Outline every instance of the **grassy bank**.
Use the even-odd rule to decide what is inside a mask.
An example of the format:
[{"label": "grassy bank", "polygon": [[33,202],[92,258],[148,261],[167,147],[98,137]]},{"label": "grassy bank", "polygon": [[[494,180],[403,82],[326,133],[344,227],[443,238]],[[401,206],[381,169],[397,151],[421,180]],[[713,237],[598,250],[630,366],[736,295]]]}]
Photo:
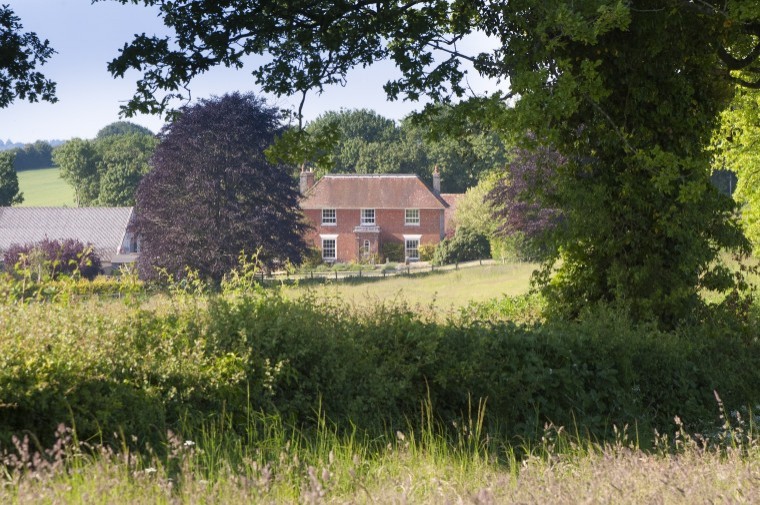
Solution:
[{"label": "grassy bank", "polygon": [[60,169],[55,167],[18,171],[19,186],[24,195],[24,199],[23,206],[41,206],[50,207],[67,206],[71,207],[75,205],[74,193],[73,188],[60,178]]}]

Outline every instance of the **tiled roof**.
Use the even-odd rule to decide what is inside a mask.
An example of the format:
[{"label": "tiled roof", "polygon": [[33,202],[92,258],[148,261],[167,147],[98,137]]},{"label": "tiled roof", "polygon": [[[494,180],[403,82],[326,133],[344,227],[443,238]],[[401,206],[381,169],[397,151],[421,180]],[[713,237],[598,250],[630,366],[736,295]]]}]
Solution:
[{"label": "tiled roof", "polygon": [[464,196],[464,193],[458,193],[454,194],[450,193],[443,193],[439,196],[448,204],[448,208],[444,211],[444,219],[445,223],[446,231],[453,231],[453,217],[455,213],[459,199]]},{"label": "tiled roof", "polygon": [[431,209],[445,209],[448,205],[428,187],[417,175],[397,174],[367,175],[330,174],[324,176],[311,188],[306,193],[300,204],[303,209],[319,209],[323,208],[350,209],[370,208],[379,209],[404,209],[408,208]]},{"label": "tiled roof", "polygon": [[13,244],[25,244],[37,242],[45,238],[58,240],[71,238],[92,244],[103,262],[110,262],[112,257],[116,255],[122,243],[132,212],[132,207],[106,208],[4,207],[0,207],[0,252],[6,249]]}]

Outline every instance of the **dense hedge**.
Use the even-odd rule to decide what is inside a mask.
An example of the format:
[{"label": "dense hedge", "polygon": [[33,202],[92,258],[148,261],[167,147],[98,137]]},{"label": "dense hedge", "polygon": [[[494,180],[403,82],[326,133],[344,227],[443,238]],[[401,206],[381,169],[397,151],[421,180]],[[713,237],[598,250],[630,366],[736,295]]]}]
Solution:
[{"label": "dense hedge", "polygon": [[717,391],[729,408],[760,404],[760,345],[757,338],[715,324],[667,334],[647,326],[633,327],[626,318],[613,311],[600,311],[575,324],[546,323],[523,324],[473,321],[471,316],[440,324],[404,306],[379,306],[362,313],[349,311],[336,301],[319,302],[306,298],[290,302],[277,295],[172,296],[166,303],[150,302],[150,310],[116,302],[39,303],[0,306],[0,443],[7,443],[11,434],[29,430],[46,442],[59,422],[74,423],[81,438],[110,439],[115,431],[154,442],[170,428],[175,430],[225,414],[242,425],[251,409],[277,413],[299,426],[313,425],[320,411],[341,428],[384,432],[418,422],[422,402],[430,398],[434,413],[445,425],[468,416],[468,407],[484,397],[489,428],[511,437],[539,437],[547,420],[599,438],[610,434],[612,426],[635,425],[641,435],[672,427],[675,414],[697,429],[717,422],[718,410],[713,391]]}]

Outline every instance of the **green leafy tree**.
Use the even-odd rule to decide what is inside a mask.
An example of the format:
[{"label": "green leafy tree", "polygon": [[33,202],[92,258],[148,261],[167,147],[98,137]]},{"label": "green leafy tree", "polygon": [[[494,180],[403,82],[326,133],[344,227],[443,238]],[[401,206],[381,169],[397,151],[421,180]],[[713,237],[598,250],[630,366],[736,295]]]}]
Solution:
[{"label": "green leafy tree", "polygon": [[95,138],[99,140],[111,136],[138,134],[151,136],[155,135],[151,130],[147,128],[128,121],[117,121],[106,126],[99,130]]},{"label": "green leafy tree", "polygon": [[55,149],[53,159],[60,168],[62,178],[74,187],[77,206],[134,206],[134,197],[137,186],[142,178],[150,169],[149,161],[158,143],[157,139],[153,134],[132,133],[108,135],[96,140],[74,139]]},{"label": "green leafy tree", "polygon": [[24,199],[23,194],[19,190],[18,176],[13,166],[15,156],[13,152],[0,152],[0,206],[8,206],[22,203]]},{"label": "green leafy tree", "polygon": [[19,170],[45,168],[52,166],[52,153],[53,149],[49,142],[43,141],[37,141],[32,144],[28,144],[21,148],[15,149],[16,155],[14,163],[14,169]]},{"label": "green leafy tree", "polygon": [[98,155],[99,189],[97,203],[103,206],[132,206],[135,202],[135,193],[138,185],[143,176],[148,173],[151,167],[150,159],[158,143],[158,139],[153,134],[136,133],[105,136],[94,143]]},{"label": "green leafy tree", "polygon": [[99,157],[93,141],[75,138],[56,148],[53,153],[53,161],[60,169],[61,178],[73,187],[75,194],[75,199],[78,206],[87,206],[96,204],[100,188],[100,174],[98,170]]},{"label": "green leafy tree", "polygon": [[218,281],[237,266],[240,253],[258,253],[258,260],[270,267],[288,261],[298,264],[307,247],[302,236],[306,227],[298,205],[299,193],[290,167],[269,163],[265,152],[280,132],[280,113],[253,95],[236,93],[198,102],[185,108],[176,120],[162,129],[159,144],[153,157],[154,169],[145,176],[137,191],[134,230],[142,239],[138,267],[142,277],[153,278],[160,267],[177,276],[185,275],[185,267],[190,267],[204,276]]},{"label": "green leafy tree", "polygon": [[730,107],[723,112],[721,128],[715,137],[715,164],[722,169],[728,169],[738,176],[734,197],[742,204],[741,213],[743,224],[756,252],[760,249],[760,90],[739,89]]},{"label": "green leafy tree", "polygon": [[[624,302],[635,319],[656,318],[664,327],[700,317],[704,303],[699,293],[705,288],[724,292],[734,287],[730,271],[718,261],[721,250],[746,251],[747,245],[733,216],[733,202],[710,185],[710,140],[735,85],[760,87],[760,77],[754,69],[760,53],[760,7],[755,0],[702,1],[664,0],[596,0],[528,2],[421,1],[366,3],[324,1],[298,3],[231,0],[201,3],[184,0],[158,3],[164,21],[177,32],[173,40],[138,35],[108,67],[116,77],[133,68],[143,73],[134,96],[125,106],[126,113],[166,111],[170,102],[191,79],[218,64],[244,66],[246,55],[267,53],[271,58],[252,72],[265,91],[281,94],[302,93],[345,81],[349,69],[389,57],[399,67],[402,75],[384,86],[389,97],[416,99],[424,95],[442,103],[467,92],[463,60],[487,77],[509,80],[512,92],[474,100],[468,107],[472,117],[479,110],[495,127],[530,131],[569,159],[557,172],[558,202],[564,213],[564,234],[558,234],[558,270],[549,283],[553,263],[547,261],[543,279],[547,294],[558,313],[573,317],[588,303]],[[497,42],[494,50],[473,54],[461,53],[459,41],[476,30],[488,34]],[[506,111],[493,105],[514,98],[514,109]]]},{"label": "green leafy tree", "polygon": [[[318,173],[415,173],[431,184],[432,167],[438,164],[442,175],[444,191],[461,192],[477,183],[480,174],[504,164],[506,151],[503,143],[498,135],[471,129],[456,137],[429,135],[429,127],[406,120],[399,126],[393,121],[367,109],[329,111],[307,125],[306,133],[317,136],[333,131],[337,132],[336,140],[329,148],[331,152],[323,159],[324,163],[315,163]],[[437,109],[437,116],[446,115],[448,108],[442,107]]]},{"label": "green leafy tree", "polygon": [[31,32],[24,33],[20,20],[8,5],[0,5],[0,108],[8,107],[16,98],[36,102],[41,99],[50,102],[57,101],[55,94],[55,84],[36,69],[43,65],[54,53],[47,40],[41,41],[35,33]]}]

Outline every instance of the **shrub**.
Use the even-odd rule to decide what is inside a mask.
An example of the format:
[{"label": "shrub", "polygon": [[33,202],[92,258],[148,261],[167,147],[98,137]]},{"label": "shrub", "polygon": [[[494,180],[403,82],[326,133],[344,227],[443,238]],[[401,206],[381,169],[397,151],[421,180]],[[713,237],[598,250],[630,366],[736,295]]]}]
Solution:
[{"label": "shrub", "polygon": [[3,260],[6,270],[10,271],[14,268],[29,271],[31,275],[36,275],[38,279],[45,277],[55,279],[60,275],[72,275],[77,274],[89,280],[94,279],[102,270],[100,259],[93,249],[91,244],[85,245],[81,241],[73,239],[66,239],[62,241],[46,239],[35,243],[22,245],[13,243],[6,251]]},{"label": "shrub", "polygon": [[315,247],[309,247],[306,251],[303,256],[303,260],[301,264],[301,268],[307,270],[312,270],[319,266],[323,264],[323,260],[321,251]]},{"label": "shrub", "polygon": [[429,261],[433,260],[437,244],[424,244],[419,246],[419,259],[422,261]]},{"label": "shrub", "polygon": [[[599,439],[615,437],[612,427],[635,426],[639,435],[671,431],[675,414],[681,417],[690,429],[715,427],[719,420],[713,391],[717,391],[729,410],[760,404],[760,345],[756,329],[732,330],[715,323],[665,332],[650,324],[634,325],[625,313],[604,307],[584,314],[578,322],[535,322],[536,299],[501,300],[491,306],[470,307],[464,318],[436,324],[406,305],[381,305],[355,312],[339,300],[317,299],[313,294],[291,301],[273,292],[255,291],[222,295],[190,295],[177,292],[167,305],[150,310],[133,305],[49,304],[7,305],[0,313],[0,413],[0,445],[22,431],[49,438],[59,422],[75,423],[80,439],[101,438],[115,432],[156,444],[156,436],[221,416],[243,430],[252,411],[278,415],[306,433],[326,418],[339,430],[378,434],[420,428],[420,403],[429,401],[435,415],[446,427],[460,421],[480,399],[487,399],[485,426],[489,433],[530,441],[541,437],[547,421]],[[503,319],[525,319],[525,325]]]},{"label": "shrub", "polygon": [[437,245],[433,258],[433,262],[438,265],[448,264],[487,258],[491,258],[491,248],[488,239],[485,235],[472,231],[466,228],[459,228],[452,238],[446,238]]},{"label": "shrub", "polygon": [[404,245],[400,243],[392,242],[385,242],[382,246],[382,256],[385,261],[394,262],[402,262],[405,260]]}]

